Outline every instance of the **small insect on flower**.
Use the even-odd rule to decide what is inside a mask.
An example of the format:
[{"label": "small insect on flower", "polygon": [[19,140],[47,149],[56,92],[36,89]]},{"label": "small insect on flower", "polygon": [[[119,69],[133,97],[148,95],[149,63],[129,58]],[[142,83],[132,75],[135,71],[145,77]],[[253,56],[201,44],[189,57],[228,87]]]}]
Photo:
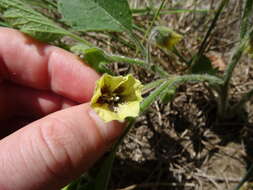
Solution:
[{"label": "small insect on flower", "polygon": [[139,80],[136,79],[130,74],[126,76],[112,76],[108,74],[104,74],[97,82],[95,91],[91,101],[91,106],[100,117],[106,122],[114,120],[124,121],[125,117],[135,117],[139,115],[140,103],[142,101],[141,92],[142,86]]},{"label": "small insect on flower", "polygon": [[159,46],[168,50],[172,50],[176,44],[182,40],[183,36],[177,33],[171,29],[167,27],[163,26],[156,26],[151,32],[150,36],[151,40]]}]

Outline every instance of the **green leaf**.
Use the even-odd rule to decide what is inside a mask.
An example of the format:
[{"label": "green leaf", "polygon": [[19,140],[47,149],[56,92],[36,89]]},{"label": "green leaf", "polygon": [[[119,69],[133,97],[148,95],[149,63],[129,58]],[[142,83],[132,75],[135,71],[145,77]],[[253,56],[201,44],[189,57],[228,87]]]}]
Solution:
[{"label": "green leaf", "polygon": [[32,9],[29,5],[24,2],[20,0],[0,0],[0,9],[3,14],[3,17],[4,21],[8,23],[11,27],[16,28],[29,35],[30,35],[39,40],[49,42],[57,39],[64,35],[69,35],[69,32],[62,28],[58,26],[51,20],[45,16],[38,12]]},{"label": "green leaf", "polygon": [[85,45],[81,44],[78,44],[70,48],[71,51],[77,54],[81,54],[84,56],[83,58],[86,63],[87,63],[98,72],[112,74],[112,72],[105,66],[108,64],[112,62],[109,56],[105,54],[105,53],[102,49],[96,48],[91,48]]},{"label": "green leaf", "polygon": [[204,55],[200,56],[197,60],[194,61],[196,61],[194,65],[192,66],[191,71],[192,74],[208,74],[213,75],[217,74],[218,70],[213,67],[211,62],[209,58]]},{"label": "green leaf", "polygon": [[0,26],[3,27],[9,27],[7,23],[0,21]]},{"label": "green leaf", "polygon": [[106,190],[109,183],[110,178],[114,160],[115,158],[115,151],[111,151],[102,161],[101,159],[96,167],[96,165],[92,168],[91,168],[89,172],[91,175],[92,176],[81,176],[76,180],[71,183],[62,189],[60,190]]},{"label": "green leaf", "polygon": [[132,29],[132,18],[130,9],[127,0],[58,0],[58,9],[62,16],[64,21],[75,29],[79,31],[113,31],[120,32]]},{"label": "green leaf", "polygon": [[113,150],[105,159],[95,179],[95,186],[94,190],[106,190],[109,183],[110,178],[113,165],[113,164],[115,157],[115,153]]},{"label": "green leaf", "polygon": [[[52,8],[52,5],[48,2],[44,0],[35,0],[37,1],[31,0],[23,0],[24,2],[32,6],[33,7],[39,8],[43,8],[48,10]],[[52,2],[53,4],[53,1]]]},{"label": "green leaf", "polygon": [[[84,174],[80,176],[80,177],[73,181],[69,184],[60,190],[90,190],[94,189],[94,185],[95,183],[94,179],[90,177],[88,173],[84,173]],[[92,169],[94,168],[90,169],[90,170],[94,170]]]}]

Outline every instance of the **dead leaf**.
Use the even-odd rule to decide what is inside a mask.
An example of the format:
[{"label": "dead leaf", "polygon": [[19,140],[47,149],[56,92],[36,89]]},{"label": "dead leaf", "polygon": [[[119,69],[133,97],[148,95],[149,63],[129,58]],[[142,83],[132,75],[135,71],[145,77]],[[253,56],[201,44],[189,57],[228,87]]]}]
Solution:
[{"label": "dead leaf", "polygon": [[219,53],[214,51],[210,51],[206,56],[209,58],[213,67],[218,69],[220,71],[224,71],[226,67],[226,65],[223,60],[222,55]]}]

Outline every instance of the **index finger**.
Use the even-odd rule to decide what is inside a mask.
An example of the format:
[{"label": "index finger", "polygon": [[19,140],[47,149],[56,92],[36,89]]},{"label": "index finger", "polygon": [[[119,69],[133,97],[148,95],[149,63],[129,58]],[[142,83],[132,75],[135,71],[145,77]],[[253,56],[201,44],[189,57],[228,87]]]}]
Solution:
[{"label": "index finger", "polygon": [[77,102],[87,102],[91,97],[95,83],[99,76],[93,69],[82,63],[78,57],[64,50],[51,45],[48,45],[37,41],[15,30],[6,28],[0,28],[0,84],[2,80],[9,80],[18,84],[19,84],[37,89],[46,90],[50,90],[57,94],[58,94]]}]

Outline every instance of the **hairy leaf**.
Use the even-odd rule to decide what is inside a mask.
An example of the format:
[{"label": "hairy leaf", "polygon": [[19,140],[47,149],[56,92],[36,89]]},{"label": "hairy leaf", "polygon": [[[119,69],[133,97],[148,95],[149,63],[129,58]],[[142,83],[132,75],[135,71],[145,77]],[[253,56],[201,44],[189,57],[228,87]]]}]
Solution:
[{"label": "hairy leaf", "polygon": [[69,34],[68,31],[67,31],[62,28],[58,26],[51,20],[45,16],[38,12],[34,10],[27,4],[21,0],[0,0],[0,9],[3,14],[3,17],[4,21],[8,23],[11,27],[16,28],[29,35],[33,36],[33,37],[42,41],[52,41],[56,39],[57,39],[63,35],[65,35]]},{"label": "hairy leaf", "polygon": [[132,21],[131,12],[127,0],[58,0],[58,8],[63,17],[63,21],[64,21],[75,29],[81,31],[114,31],[121,32],[127,30],[132,30]]},{"label": "hairy leaf", "polygon": [[107,65],[111,63],[112,61],[108,55],[101,49],[95,47],[91,48],[85,45],[81,44],[78,44],[70,48],[70,51],[75,52],[73,53],[83,55],[83,60],[87,63],[94,69],[98,72],[101,73],[107,73],[113,75],[113,73],[107,67]]}]

